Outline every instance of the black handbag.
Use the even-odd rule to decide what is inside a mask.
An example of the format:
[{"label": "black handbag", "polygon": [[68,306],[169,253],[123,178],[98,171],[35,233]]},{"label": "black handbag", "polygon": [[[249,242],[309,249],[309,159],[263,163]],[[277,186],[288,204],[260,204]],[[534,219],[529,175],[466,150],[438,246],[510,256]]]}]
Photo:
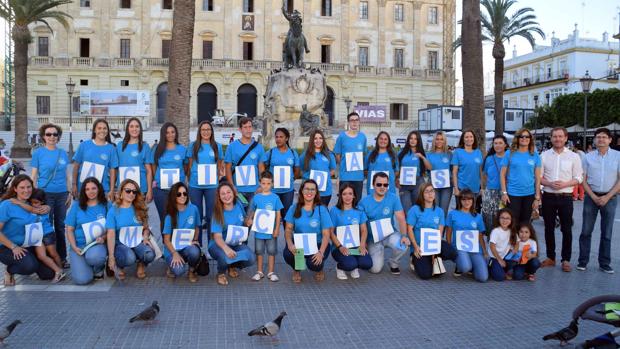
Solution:
[{"label": "black handbag", "polygon": [[206,276],[210,273],[210,268],[208,260],[205,254],[201,250],[201,254],[199,260],[199,261],[195,268],[196,273],[201,276]]}]

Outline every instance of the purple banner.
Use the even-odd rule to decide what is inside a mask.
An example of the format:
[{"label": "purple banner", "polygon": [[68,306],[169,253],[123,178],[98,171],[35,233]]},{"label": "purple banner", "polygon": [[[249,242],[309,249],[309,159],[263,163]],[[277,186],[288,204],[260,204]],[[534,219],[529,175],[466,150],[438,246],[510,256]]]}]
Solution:
[{"label": "purple banner", "polygon": [[363,123],[375,123],[386,122],[386,106],[370,105],[358,105],[354,107],[354,111],[358,113],[360,117],[360,121]]}]

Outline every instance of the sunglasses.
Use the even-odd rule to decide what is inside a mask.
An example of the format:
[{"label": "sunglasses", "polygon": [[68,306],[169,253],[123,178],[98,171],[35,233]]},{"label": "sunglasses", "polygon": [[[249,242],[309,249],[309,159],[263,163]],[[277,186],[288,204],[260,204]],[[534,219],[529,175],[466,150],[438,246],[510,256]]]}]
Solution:
[{"label": "sunglasses", "polygon": [[187,192],[177,192],[176,195],[178,197],[182,197],[180,196],[187,197],[188,193],[187,195]]},{"label": "sunglasses", "polygon": [[518,138],[523,139],[529,139],[532,137],[528,135],[521,135],[519,136],[518,137]]},{"label": "sunglasses", "polygon": [[127,194],[130,194],[137,195],[138,191],[139,190],[125,189],[124,188],[124,192]]},{"label": "sunglasses", "polygon": [[315,193],[317,190],[313,188],[305,188],[301,191],[308,193]]},{"label": "sunglasses", "polygon": [[60,135],[57,133],[45,133],[45,136],[48,137],[57,137]]},{"label": "sunglasses", "polygon": [[379,188],[382,187],[386,188],[390,185],[387,183],[375,183],[375,187]]}]

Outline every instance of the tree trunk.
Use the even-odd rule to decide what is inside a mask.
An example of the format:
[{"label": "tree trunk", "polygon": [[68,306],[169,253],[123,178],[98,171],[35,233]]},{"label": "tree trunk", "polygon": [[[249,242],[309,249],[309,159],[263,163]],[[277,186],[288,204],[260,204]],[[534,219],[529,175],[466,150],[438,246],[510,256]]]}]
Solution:
[{"label": "tree trunk", "polygon": [[472,129],[478,138],[478,143],[481,150],[485,150],[484,94],[483,89],[483,70],[480,4],[479,0],[463,0],[463,17],[461,37],[462,41],[461,51],[462,55],[463,95],[463,129]]},{"label": "tree trunk", "polygon": [[191,0],[175,0],[174,5],[172,35],[169,60],[169,70],[168,93],[166,116],[167,120],[173,123],[177,126],[179,134],[179,141],[183,144],[188,144],[189,136],[190,116],[189,109],[191,90],[191,72],[193,40],[195,16],[195,1]]},{"label": "tree trunk", "polygon": [[12,36],[14,43],[15,98],[15,138],[11,152],[11,158],[29,158],[31,155],[31,148],[27,142],[28,132],[27,105],[27,77],[28,43],[30,38],[30,34],[27,27],[19,27],[15,25],[12,30]]},{"label": "tree trunk", "polygon": [[503,97],[503,81],[504,65],[505,51],[503,43],[499,42],[499,43],[494,44],[493,52],[493,56],[495,60],[494,93],[495,126],[495,135],[502,135],[504,131],[504,120]]}]

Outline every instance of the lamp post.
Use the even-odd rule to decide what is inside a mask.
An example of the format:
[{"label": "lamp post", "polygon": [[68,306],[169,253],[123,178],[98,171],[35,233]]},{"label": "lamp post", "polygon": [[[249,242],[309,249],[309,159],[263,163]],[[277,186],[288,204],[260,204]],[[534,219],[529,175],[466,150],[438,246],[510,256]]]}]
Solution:
[{"label": "lamp post", "polygon": [[349,97],[345,97],[344,100],[347,110],[347,117],[350,112],[350,109],[352,101]]},{"label": "lamp post", "polygon": [[70,161],[73,158],[74,152],[73,144],[72,139],[72,96],[74,92],[75,85],[75,81],[74,83],[70,77],[69,79],[66,83],[67,92],[69,96],[69,157]]},{"label": "lamp post", "polygon": [[587,148],[587,120],[588,112],[587,114],[588,104],[588,94],[591,88],[593,80],[589,73],[587,69],[585,76],[579,80],[580,81],[584,95],[584,126],[583,147],[585,152]]},{"label": "lamp post", "polygon": [[[538,101],[539,97],[537,93],[533,98],[534,98],[534,122],[535,132],[534,139],[535,147],[537,146],[536,141],[537,141],[538,119],[538,110],[537,112],[538,105]],[[542,146],[541,149],[542,151]]]}]

